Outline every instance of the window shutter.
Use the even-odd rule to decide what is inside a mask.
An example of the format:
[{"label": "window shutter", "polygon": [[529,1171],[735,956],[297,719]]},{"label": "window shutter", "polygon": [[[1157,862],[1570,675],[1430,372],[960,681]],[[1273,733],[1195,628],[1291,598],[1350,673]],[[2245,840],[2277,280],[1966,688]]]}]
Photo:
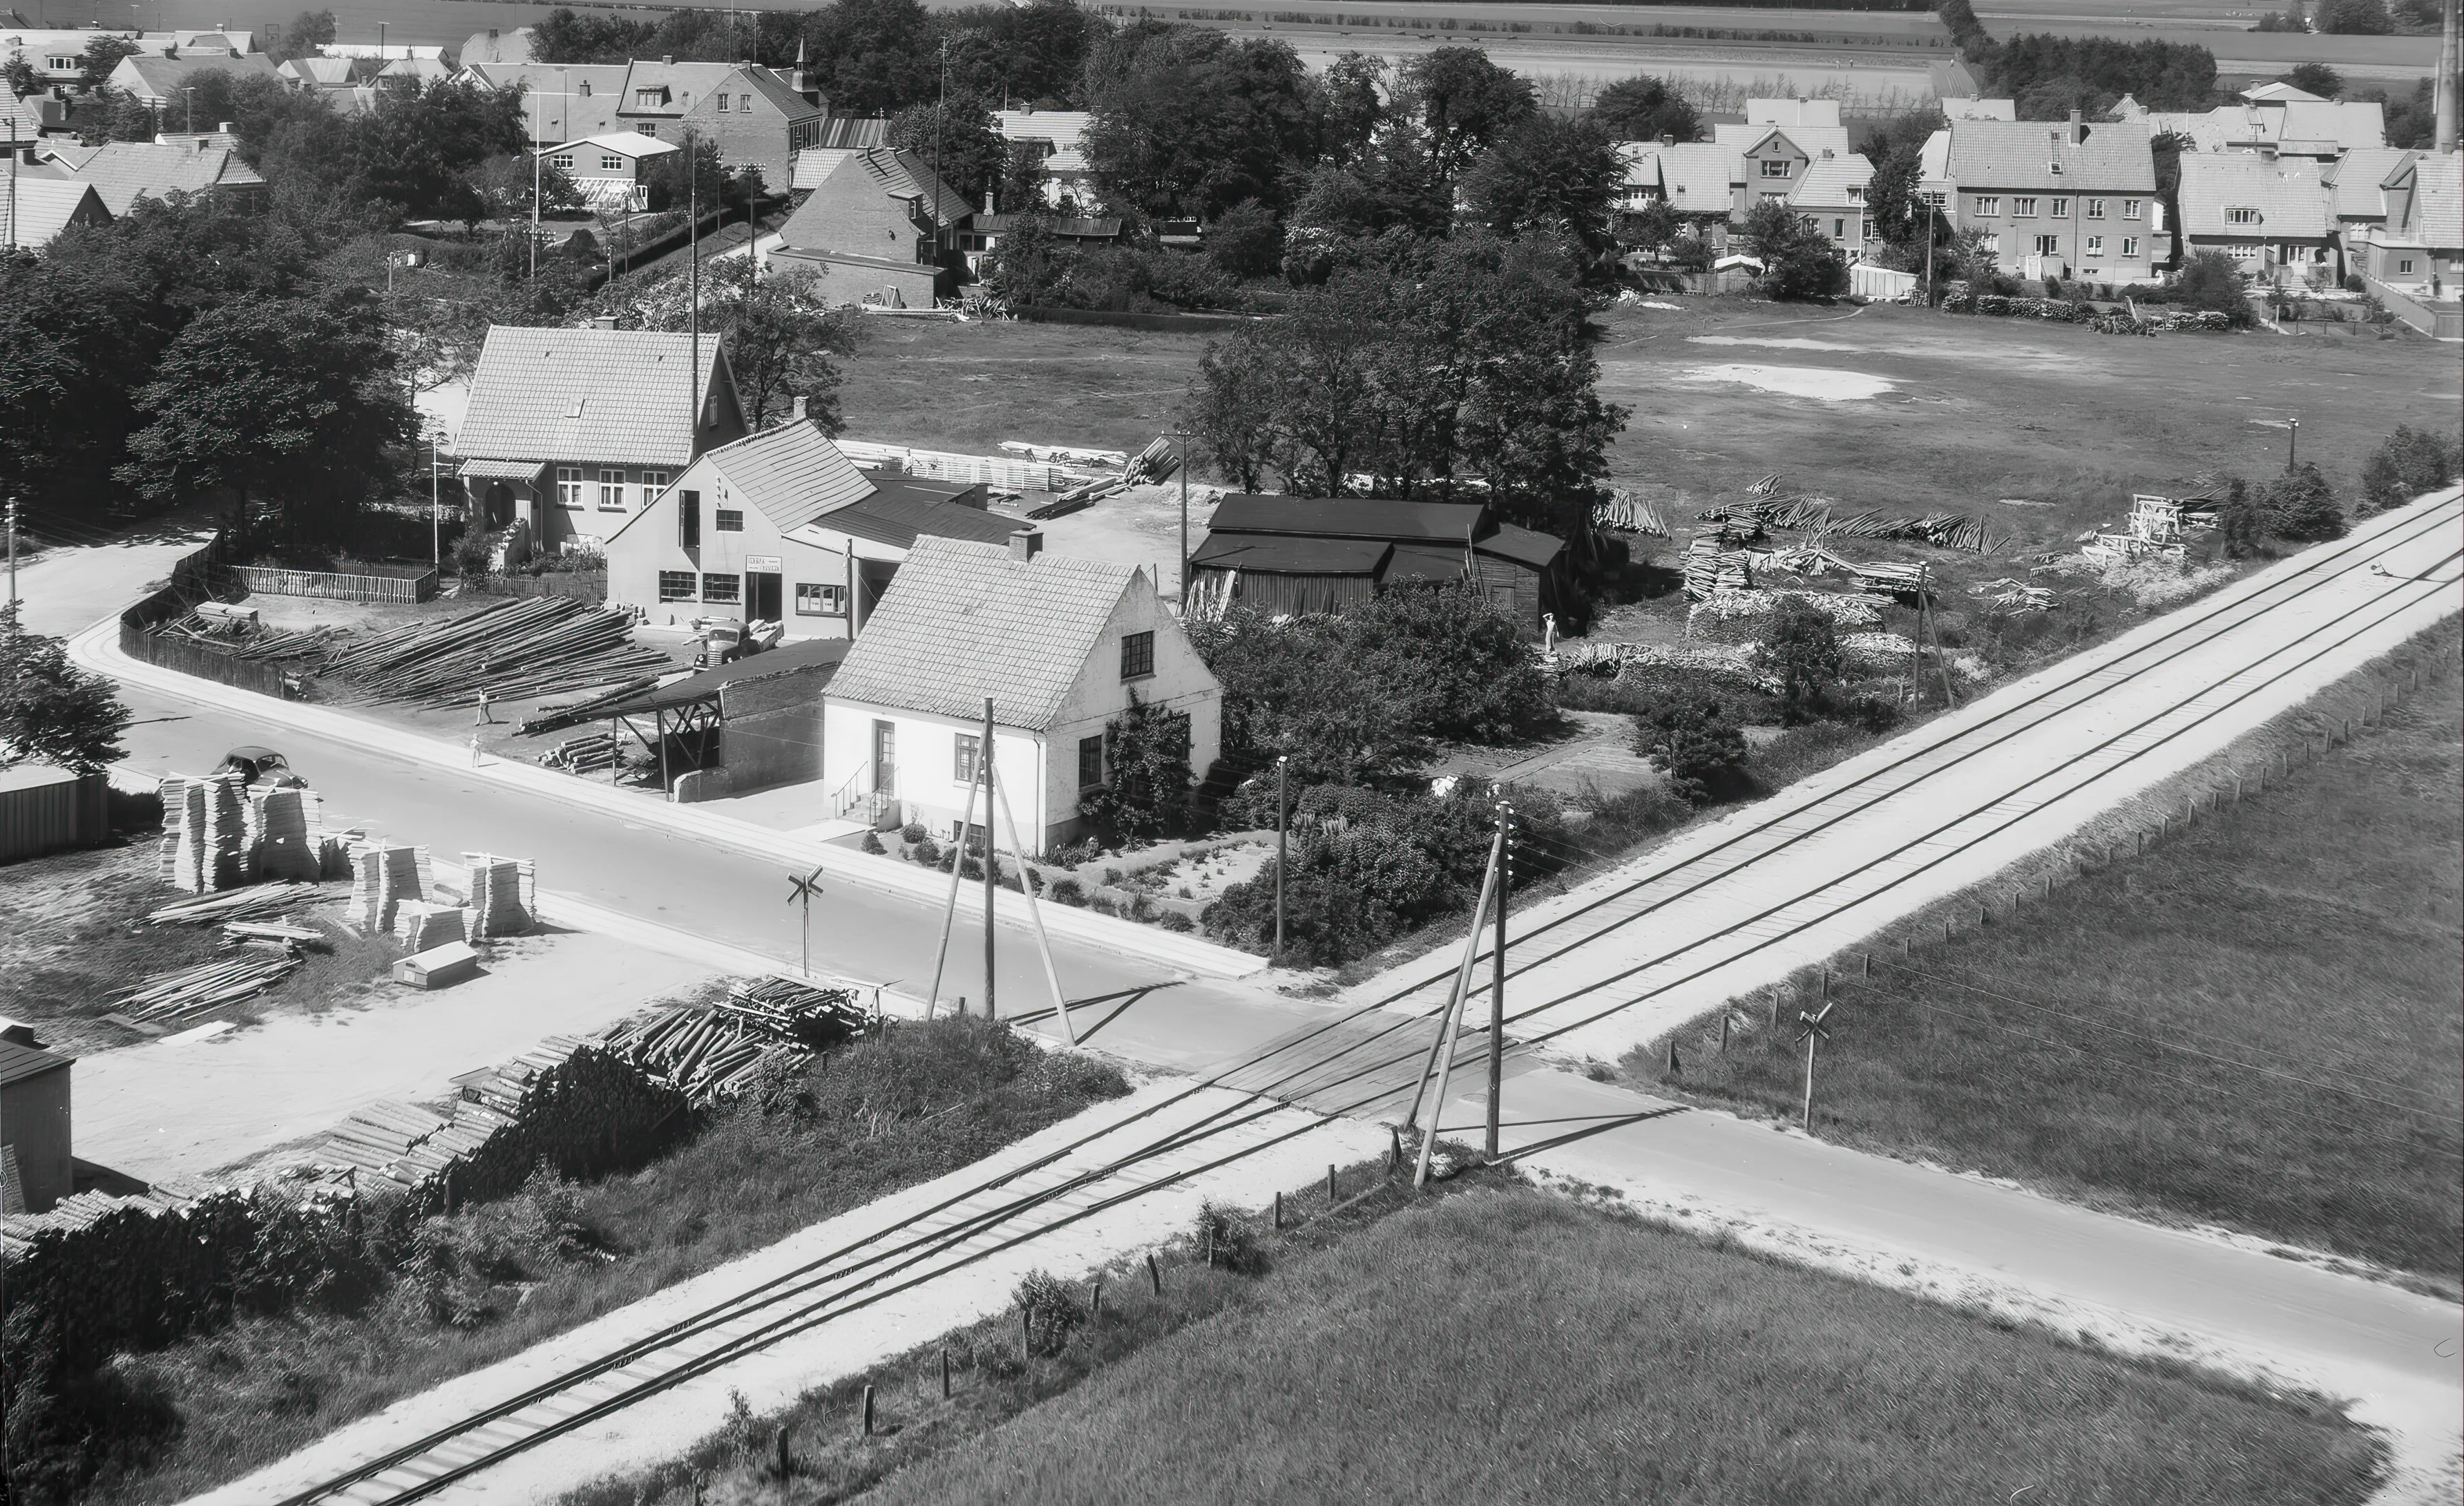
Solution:
[{"label": "window shutter", "polygon": [[689,549],[697,548],[700,543],[700,493],[694,490],[683,490],[678,493],[678,512],[679,546]]}]

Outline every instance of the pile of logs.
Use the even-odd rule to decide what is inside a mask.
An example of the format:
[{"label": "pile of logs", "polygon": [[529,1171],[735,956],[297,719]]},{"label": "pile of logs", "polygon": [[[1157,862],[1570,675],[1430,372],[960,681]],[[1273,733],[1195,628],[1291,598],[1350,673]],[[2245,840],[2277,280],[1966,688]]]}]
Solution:
[{"label": "pile of logs", "polygon": [[862,1031],[869,1022],[850,990],[820,988],[789,979],[774,978],[737,986],[725,1000],[712,1007],[677,1006],[614,1029],[602,1039],[608,1050],[682,1091],[696,1107],[739,1092],[772,1059],[796,1062]]},{"label": "pile of logs", "polygon": [[540,764],[579,774],[608,770],[615,763],[617,758],[616,739],[612,733],[599,732],[564,741],[546,749],[539,757]]},{"label": "pile of logs", "polygon": [[645,676],[625,681],[608,689],[575,701],[547,704],[539,708],[539,715],[521,721],[515,728],[516,736],[528,737],[593,721],[601,709],[655,687],[658,683],[656,676]]},{"label": "pile of logs", "polygon": [[1909,540],[1944,548],[1983,554],[1996,552],[2009,544],[2010,537],[1995,533],[1982,521],[1961,514],[1936,512],[1920,517],[1891,516],[1874,508],[1836,517],[1832,498],[1803,495],[1715,506],[1697,515],[1703,520],[1806,532],[1815,536]]},{"label": "pile of logs", "polygon": [[474,704],[483,691],[494,699],[514,699],[588,689],[672,668],[666,654],[631,646],[631,615],[564,598],[511,598],[448,621],[416,623],[330,653],[321,673],[350,683],[363,698],[448,706]]}]

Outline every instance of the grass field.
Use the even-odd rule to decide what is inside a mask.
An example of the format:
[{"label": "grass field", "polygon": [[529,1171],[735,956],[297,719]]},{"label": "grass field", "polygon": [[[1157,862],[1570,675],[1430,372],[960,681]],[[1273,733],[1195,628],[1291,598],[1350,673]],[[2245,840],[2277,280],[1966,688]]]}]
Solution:
[{"label": "grass field", "polygon": [[422,1226],[413,1250],[386,1251],[396,1273],[363,1310],[245,1318],[219,1332],[116,1363],[117,1384],[131,1403],[115,1422],[104,1469],[79,1498],[100,1504],[173,1501],[248,1472],[399,1398],[483,1366],[849,1208],[961,1167],[1127,1088],[1115,1071],[1090,1059],[1049,1054],[996,1024],[946,1018],[834,1052],[802,1078],[803,1106],[771,1114],[749,1102],[723,1113],[694,1140],[638,1172],[582,1186],[550,1184]]},{"label": "grass field", "polygon": [[[1103,1366],[1068,1393],[891,1477],[864,1501],[1139,1503],[1287,1500],[1732,1503],[1751,1501],[1998,1502],[2018,1496],[2066,1502],[2342,1502],[2365,1499],[2376,1468],[2376,1446],[2328,1412],[2181,1371],[2141,1365],[1847,1281],[1771,1263],[1520,1189],[1483,1189],[1398,1211],[1323,1251],[1289,1258],[1224,1311]],[[748,1488],[712,1500],[776,1498]]]},{"label": "grass field", "polygon": [[[1817,1076],[1817,1134],[2026,1181],[2068,1195],[2202,1220],[2403,1267],[2453,1286],[2464,1234],[2464,706],[2453,678],[2436,683],[2325,758],[2135,859],[2083,877],[2047,901],[1900,963],[1889,947],[1878,949],[1873,982],[1845,990]],[[1679,1091],[1776,1116],[1794,1115],[1802,1086],[1802,1055],[1749,1047],[1727,1057],[1689,1052]]]}]

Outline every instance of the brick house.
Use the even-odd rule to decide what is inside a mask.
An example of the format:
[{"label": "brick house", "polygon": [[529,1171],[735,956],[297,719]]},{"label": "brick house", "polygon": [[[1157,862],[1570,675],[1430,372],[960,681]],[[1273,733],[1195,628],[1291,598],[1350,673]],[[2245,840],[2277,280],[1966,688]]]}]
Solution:
[{"label": "brick house", "polygon": [[487,528],[526,523],[533,545],[562,550],[599,547],[704,452],[744,436],[747,426],[720,338],[701,338],[698,372],[693,372],[691,336],[597,326],[577,329],[493,326],[473,375],[465,416],[453,446],[475,515]]},{"label": "brick house", "polygon": [[652,623],[673,623],[704,615],[779,621],[787,639],[852,637],[857,634],[919,536],[1004,543],[1018,524],[984,510],[982,487],[864,474],[812,423],[800,418],[702,453],[669,487],[646,500],[606,541],[609,604],[631,607]]},{"label": "brick house", "polygon": [[[829,816],[865,819],[881,826],[918,821],[939,836],[957,837],[981,745],[986,700],[993,701],[995,780],[1029,853],[1049,852],[1089,830],[1080,805],[1108,777],[1108,732],[1135,700],[1188,715],[1192,777],[1202,777],[1220,753],[1222,689],[1161,602],[1149,573],[1133,565],[1041,554],[1038,535],[1021,529],[1007,546],[922,538],[836,674],[824,711],[824,784],[831,790]],[[993,831],[992,813],[978,809],[974,824]]]},{"label": "brick house", "polygon": [[851,152],[836,161],[780,232],[781,245],[770,254],[770,261],[821,267],[830,275],[825,289],[834,298],[852,302],[860,296],[925,307],[955,290],[972,211],[966,201],[941,182],[918,154],[899,148],[882,147]]},{"label": "brick house", "polygon": [[2167,255],[2164,210],[2158,198],[2150,130],[2139,122],[2084,124],[2075,111],[2068,122],[1956,120],[1931,137],[1924,150],[1920,192],[1959,229],[1982,231],[2005,273],[2028,277],[2063,276],[2115,283],[2147,281]]}]

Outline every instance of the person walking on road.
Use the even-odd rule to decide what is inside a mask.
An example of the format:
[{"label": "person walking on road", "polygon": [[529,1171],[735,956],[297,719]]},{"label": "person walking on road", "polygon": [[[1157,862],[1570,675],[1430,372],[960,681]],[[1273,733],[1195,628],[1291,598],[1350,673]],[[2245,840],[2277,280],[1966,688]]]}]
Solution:
[{"label": "person walking on road", "polygon": [[471,766],[474,769],[480,766],[482,752],[481,739],[474,733],[470,740]]}]

